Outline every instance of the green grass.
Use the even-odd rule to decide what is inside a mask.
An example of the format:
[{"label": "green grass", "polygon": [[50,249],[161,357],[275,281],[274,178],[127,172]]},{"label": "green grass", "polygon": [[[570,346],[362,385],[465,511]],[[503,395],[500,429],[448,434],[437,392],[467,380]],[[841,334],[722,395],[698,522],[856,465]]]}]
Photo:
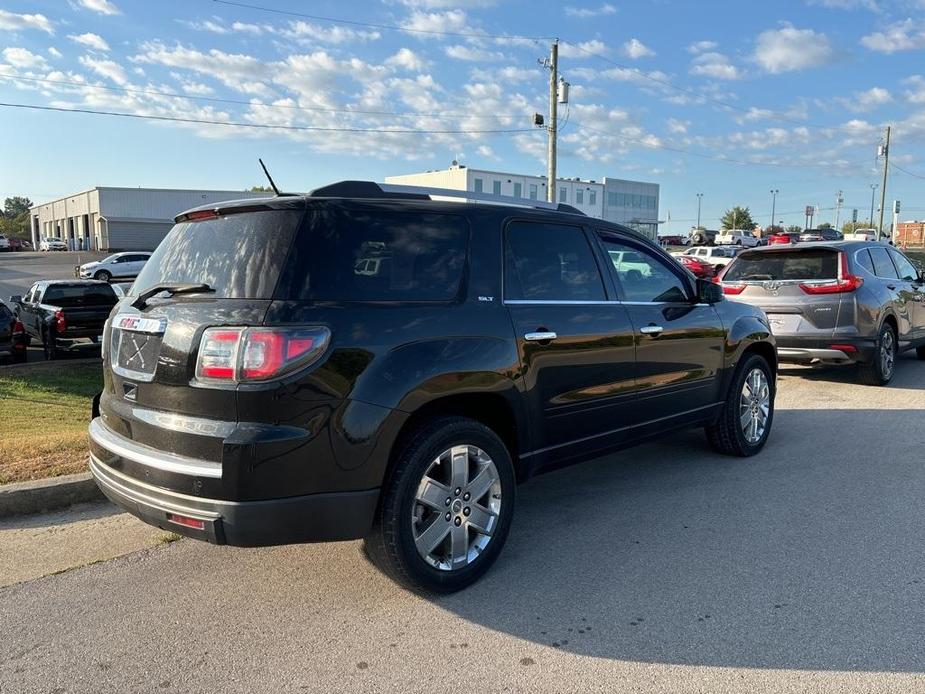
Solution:
[{"label": "green grass", "polygon": [[87,467],[87,427],[90,421],[92,397],[102,389],[102,375],[100,363],[71,363],[60,361],[0,370],[0,484],[50,477],[84,471]]}]

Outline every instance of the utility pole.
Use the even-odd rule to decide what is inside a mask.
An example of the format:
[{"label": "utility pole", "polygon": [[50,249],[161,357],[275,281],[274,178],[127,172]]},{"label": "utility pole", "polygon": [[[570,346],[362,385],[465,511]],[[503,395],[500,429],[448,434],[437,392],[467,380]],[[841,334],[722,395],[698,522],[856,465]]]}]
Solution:
[{"label": "utility pole", "polygon": [[880,184],[873,183],[875,184],[870,184],[871,192],[872,190],[871,201],[870,215],[869,219],[870,227],[873,228],[873,218],[874,210],[875,192],[879,185]]},{"label": "utility pole", "polygon": [[697,229],[699,229],[701,224],[701,205],[702,201],[703,193],[697,193],[696,195],[698,199],[697,223]]},{"label": "utility pole", "polygon": [[883,234],[883,222],[886,194],[889,159],[890,138],[891,128],[888,124],[886,132],[885,144],[881,147],[881,151],[884,158],[883,177],[881,191],[881,201],[879,222],[877,236],[877,240],[880,241]]},{"label": "utility pole", "polygon": [[844,201],[843,191],[839,190],[836,196],[836,208],[835,227],[836,231],[840,231],[839,226],[840,217],[840,213],[841,207]]},{"label": "utility pole", "polygon": [[771,224],[770,226],[774,226],[774,222],[776,207],[776,198],[779,193],[779,189],[771,189],[770,192],[772,196]]},{"label": "utility pole", "polygon": [[548,202],[555,202],[556,198],[557,138],[557,104],[558,60],[558,39],[552,43],[549,67],[550,72],[549,93],[549,122],[547,126],[548,144],[547,197]]}]

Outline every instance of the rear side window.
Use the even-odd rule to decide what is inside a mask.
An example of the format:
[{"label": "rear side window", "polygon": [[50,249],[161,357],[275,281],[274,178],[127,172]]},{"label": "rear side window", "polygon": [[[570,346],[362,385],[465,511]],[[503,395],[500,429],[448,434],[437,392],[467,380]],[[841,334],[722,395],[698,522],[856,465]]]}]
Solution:
[{"label": "rear side window", "polygon": [[110,286],[101,284],[90,287],[84,286],[54,285],[47,287],[43,299],[43,303],[61,307],[96,306],[113,306],[117,301],[117,297]]},{"label": "rear side window", "polygon": [[295,245],[282,282],[279,296],[283,298],[320,301],[447,301],[457,297],[467,259],[468,225],[463,217],[451,214],[396,212],[377,210],[346,210],[330,207],[320,209],[308,215]]},{"label": "rear side window", "polygon": [[529,222],[514,222],[508,226],[505,235],[505,257],[504,296],[508,300],[553,301],[592,301],[605,299],[602,279],[590,247],[582,229],[570,226]]},{"label": "rear side window", "polygon": [[837,251],[824,249],[742,253],[731,264],[723,277],[724,281],[804,280],[824,280],[837,278],[839,265]]},{"label": "rear side window", "polygon": [[872,274],[875,274],[873,263],[870,257],[870,255],[867,249],[862,249],[856,253],[855,258],[859,265]]},{"label": "rear side window", "polygon": [[873,262],[875,275],[882,278],[898,279],[899,277],[886,249],[882,247],[876,248],[872,247],[868,249]]},{"label": "rear side window", "polygon": [[135,295],[160,283],[207,283],[213,290],[210,297],[241,299],[268,299],[272,296],[301,217],[301,210],[273,210],[231,214],[212,219],[179,223],[174,226],[147,261],[132,287],[130,294]]}]

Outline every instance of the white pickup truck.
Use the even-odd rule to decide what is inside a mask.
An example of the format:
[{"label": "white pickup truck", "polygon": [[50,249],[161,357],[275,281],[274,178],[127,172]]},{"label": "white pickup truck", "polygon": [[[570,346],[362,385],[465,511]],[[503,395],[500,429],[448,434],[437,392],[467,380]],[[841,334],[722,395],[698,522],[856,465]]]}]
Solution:
[{"label": "white pickup truck", "polygon": [[716,237],[714,241],[715,245],[733,245],[745,247],[754,247],[758,245],[758,238],[754,236],[752,232],[747,230],[731,229],[729,230],[722,230]]},{"label": "white pickup truck", "polygon": [[687,256],[694,257],[711,264],[718,271],[731,262],[742,248],[740,247],[724,246],[696,246],[681,252],[670,253],[674,257]]}]

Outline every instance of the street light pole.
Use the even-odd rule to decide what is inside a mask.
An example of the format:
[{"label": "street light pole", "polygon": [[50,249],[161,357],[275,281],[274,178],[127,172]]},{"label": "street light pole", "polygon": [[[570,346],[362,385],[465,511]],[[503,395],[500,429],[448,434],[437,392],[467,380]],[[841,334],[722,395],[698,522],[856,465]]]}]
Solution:
[{"label": "street light pole", "polygon": [[701,205],[703,193],[697,193],[696,195],[698,200],[697,223],[697,228],[700,229],[701,219]]},{"label": "street light pole", "polygon": [[836,231],[839,231],[840,212],[843,201],[844,203],[843,191],[839,190],[836,197],[836,208],[835,227]]},{"label": "street light pole", "polygon": [[871,229],[873,226],[873,221],[875,198],[875,192],[878,187],[879,189],[879,184],[873,183],[875,184],[870,184],[871,192],[871,200],[870,215],[869,220]]},{"label": "street light pole", "polygon": [[771,189],[772,201],[771,222],[771,226],[775,225],[774,224],[774,220],[776,208],[776,198],[779,193],[779,189]]}]

